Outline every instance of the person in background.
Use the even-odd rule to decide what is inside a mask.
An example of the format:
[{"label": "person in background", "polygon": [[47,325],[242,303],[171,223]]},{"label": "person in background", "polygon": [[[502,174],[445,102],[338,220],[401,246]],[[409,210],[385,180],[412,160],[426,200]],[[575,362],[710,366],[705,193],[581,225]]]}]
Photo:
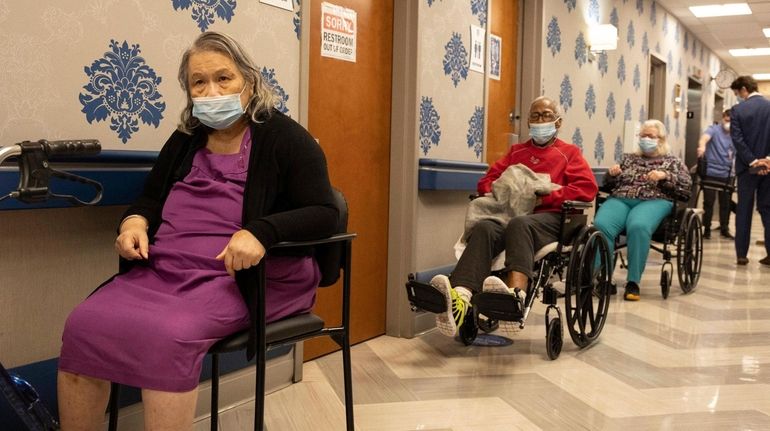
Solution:
[{"label": "person in background", "polygon": [[759,93],[757,82],[750,76],[740,76],[731,84],[731,88],[740,102],[731,108],[731,137],[736,150],[736,166],[738,201],[736,212],[736,224],[735,245],[737,265],[747,265],[754,205],[756,199],[757,209],[760,214],[764,230],[764,244],[766,256],[759,261],[762,265],[770,266],[770,178],[766,177],[770,170],[770,101]]},{"label": "person in background", "polygon": [[72,311],[64,327],[58,377],[59,408],[62,430],[98,430],[103,422],[111,382],[141,388],[146,430],[192,430],[202,362],[208,348],[220,339],[251,326],[249,311],[253,306],[256,271],[242,271],[264,260],[267,280],[265,304],[268,322],[312,309],[321,274],[310,249],[298,255],[264,254],[279,241],[319,239],[334,234],[339,216],[321,148],[303,127],[274,109],[276,98],[243,48],[229,36],[214,32],[202,33],[182,57],[178,78],[187,99],[178,128],[164,145],[137,201],[127,209],[119,225],[115,247],[121,258],[119,271]]},{"label": "person in background", "polygon": [[664,218],[671,213],[673,203],[669,193],[689,193],[691,178],[689,171],[682,161],[670,154],[665,126],[659,120],[647,120],[642,124],[639,135],[639,150],[633,154],[625,154],[620,163],[609,168],[603,184],[612,190],[611,194],[599,209],[595,217],[594,224],[605,235],[612,254],[616,237],[625,229],[627,238],[628,262],[627,282],[625,286],[624,299],[628,301],[638,301],[640,297],[640,283],[649,252],[652,234]]},{"label": "person in background", "polygon": [[[547,195],[539,197],[533,213],[512,218],[505,226],[493,220],[481,220],[474,225],[467,239],[466,247],[450,277],[437,274],[430,283],[444,295],[448,311],[436,315],[436,324],[443,335],[455,336],[468,308],[473,294],[482,291],[513,294],[523,300],[529,280],[533,275],[534,253],[545,245],[557,241],[561,222],[560,217],[562,203],[568,200],[591,201],[595,198],[598,188],[592,171],[578,147],[556,138],[562,123],[562,116],[558,106],[552,99],[542,96],[535,99],[531,104],[528,117],[531,139],[523,143],[513,145],[507,154],[490,167],[487,173],[478,181],[477,190],[481,196],[491,192],[492,184],[511,165],[522,164],[536,173],[545,173],[550,175],[551,182],[562,186]],[[508,273],[504,281],[497,277],[489,276],[493,258],[504,250],[506,255],[504,272]],[[500,330],[509,333],[517,332],[517,323],[500,321]]]},{"label": "person in background", "polygon": [[[701,180],[729,184],[734,160],[734,149],[730,133],[730,109],[726,109],[722,114],[721,124],[715,124],[708,127],[700,138],[697,153],[698,158],[705,162],[705,169]],[[723,238],[735,239],[729,230],[729,225],[731,194],[723,190],[717,191],[711,188],[703,188],[703,207],[704,211],[703,220],[704,231],[702,236],[706,239],[711,239],[711,224],[715,199],[718,193],[720,234]]]}]

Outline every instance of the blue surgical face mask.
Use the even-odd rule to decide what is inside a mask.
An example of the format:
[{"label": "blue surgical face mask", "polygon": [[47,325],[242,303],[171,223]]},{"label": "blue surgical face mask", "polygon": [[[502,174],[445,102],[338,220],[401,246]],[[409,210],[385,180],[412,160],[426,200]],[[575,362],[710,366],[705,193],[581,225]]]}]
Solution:
[{"label": "blue surgical face mask", "polygon": [[241,103],[241,96],[246,87],[245,85],[244,88],[240,93],[220,96],[192,98],[193,104],[192,115],[205,125],[214,129],[220,130],[225,129],[233,124],[245,113]]},{"label": "blue surgical face mask", "polygon": [[530,123],[530,134],[536,145],[541,146],[545,145],[556,135],[557,131],[555,124],[558,119],[554,121],[546,123]]},{"label": "blue surgical face mask", "polygon": [[658,139],[654,138],[644,137],[639,138],[639,146],[642,151],[647,154],[652,153],[658,149]]}]

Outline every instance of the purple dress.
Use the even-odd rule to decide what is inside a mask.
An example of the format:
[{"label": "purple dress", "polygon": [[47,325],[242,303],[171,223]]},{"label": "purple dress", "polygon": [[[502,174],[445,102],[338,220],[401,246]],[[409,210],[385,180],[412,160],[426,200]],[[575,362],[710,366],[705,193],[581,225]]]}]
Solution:
[{"label": "purple dress", "polygon": [[[203,357],[210,346],[218,340],[249,325],[248,309],[233,278],[226,272],[223,262],[215,259],[236,231],[241,229],[242,204],[251,134],[247,132],[238,154],[215,154],[204,148],[196,153],[190,173],[174,185],[163,208],[162,222],[149,251],[149,261],[135,266],[129,272],[117,276],[75,308],[65,323],[59,366],[61,370],[142,388],[173,392],[190,391],[198,385]],[[312,309],[320,274],[313,257],[266,257],[266,311],[268,322]]]}]

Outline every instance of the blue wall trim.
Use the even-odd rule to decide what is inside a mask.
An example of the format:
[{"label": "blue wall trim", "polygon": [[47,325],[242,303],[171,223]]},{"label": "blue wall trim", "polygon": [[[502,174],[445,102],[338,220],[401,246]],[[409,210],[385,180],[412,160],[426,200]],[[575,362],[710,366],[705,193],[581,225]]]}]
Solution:
[{"label": "blue wall trim", "polygon": [[[62,170],[100,182],[104,188],[103,198],[98,205],[129,205],[139,196],[146,177],[157,158],[158,153],[149,151],[114,151],[105,151],[95,156],[60,158],[51,160],[53,169]],[[50,183],[50,189],[53,193],[74,195],[85,201],[90,201],[94,194],[92,187],[78,183],[53,178]],[[13,199],[6,199],[0,203],[0,210],[11,210],[45,208],[59,208],[72,206],[67,201],[55,200],[34,204],[26,204]],[[15,164],[6,163],[0,173],[0,197],[18,188],[19,174]],[[58,164],[65,161],[66,165]]]},{"label": "blue wall trim", "polygon": [[419,162],[418,185],[419,190],[457,190],[476,191],[478,180],[487,172],[488,166],[486,163],[454,161],[450,160],[432,159],[422,158]]}]

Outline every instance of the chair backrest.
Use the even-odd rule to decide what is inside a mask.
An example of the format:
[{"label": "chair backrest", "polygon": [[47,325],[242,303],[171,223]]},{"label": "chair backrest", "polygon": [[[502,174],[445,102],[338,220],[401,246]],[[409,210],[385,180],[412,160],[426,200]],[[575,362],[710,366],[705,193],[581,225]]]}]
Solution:
[{"label": "chair backrest", "polygon": [[[340,278],[340,271],[344,264],[343,257],[345,242],[337,242],[316,246],[315,253],[315,257],[319,267],[321,275],[320,286],[324,287],[333,285]],[[339,211],[339,218],[336,233],[344,233],[347,231],[348,217],[348,207],[344,196],[338,189],[333,189],[335,203]]]}]

